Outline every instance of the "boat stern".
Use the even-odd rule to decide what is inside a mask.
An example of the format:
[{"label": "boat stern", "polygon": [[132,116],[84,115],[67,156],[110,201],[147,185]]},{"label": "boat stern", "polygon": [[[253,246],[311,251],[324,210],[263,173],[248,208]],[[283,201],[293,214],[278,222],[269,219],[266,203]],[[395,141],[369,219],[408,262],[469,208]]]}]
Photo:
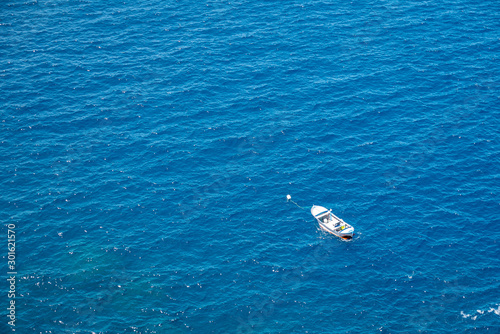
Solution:
[{"label": "boat stern", "polygon": [[354,228],[352,227],[348,227],[350,228],[345,229],[340,232],[340,236],[344,238],[352,238],[354,234]]}]

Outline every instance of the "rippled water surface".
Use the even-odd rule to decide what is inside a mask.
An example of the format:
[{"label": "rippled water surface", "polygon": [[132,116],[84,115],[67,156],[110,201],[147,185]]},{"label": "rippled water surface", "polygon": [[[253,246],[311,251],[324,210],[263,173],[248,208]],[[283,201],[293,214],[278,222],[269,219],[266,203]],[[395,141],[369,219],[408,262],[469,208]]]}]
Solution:
[{"label": "rippled water surface", "polygon": [[[387,333],[500,332],[500,207],[499,191],[500,66],[500,4],[496,1],[300,1],[151,1],[80,1],[8,1],[0,4],[0,212],[4,228],[2,277],[7,277],[7,224],[16,224],[16,327],[0,321],[0,332],[41,333]],[[326,206],[357,229],[353,241],[346,242],[321,231],[308,210],[313,204]],[[4,278],[2,307],[8,308],[8,286]],[[300,207],[286,201],[287,193]]]}]

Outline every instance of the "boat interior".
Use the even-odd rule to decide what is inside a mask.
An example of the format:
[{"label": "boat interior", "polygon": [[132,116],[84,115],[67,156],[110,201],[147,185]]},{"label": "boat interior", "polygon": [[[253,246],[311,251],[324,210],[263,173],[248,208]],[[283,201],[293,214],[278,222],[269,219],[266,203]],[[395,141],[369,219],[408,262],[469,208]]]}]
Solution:
[{"label": "boat interior", "polygon": [[350,227],[350,225],[349,225],[343,221],[338,221],[331,216],[330,213],[325,213],[325,214],[317,218],[324,223],[324,220],[327,219],[329,220],[325,223],[335,222],[334,227],[337,231],[340,231],[346,228]]}]

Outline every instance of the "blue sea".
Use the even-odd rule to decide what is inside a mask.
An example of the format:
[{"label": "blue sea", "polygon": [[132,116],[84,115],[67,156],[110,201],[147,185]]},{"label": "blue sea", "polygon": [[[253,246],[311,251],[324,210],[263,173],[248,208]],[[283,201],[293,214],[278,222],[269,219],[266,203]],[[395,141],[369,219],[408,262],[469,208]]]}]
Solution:
[{"label": "blue sea", "polygon": [[[500,2],[493,0],[398,1],[394,0],[326,1],[322,0],[286,1],[115,1],[6,1],[0,3],[0,215],[2,223],[0,333],[493,333],[500,332]],[[327,207],[355,228],[355,237],[348,242],[322,231],[309,211],[313,204]],[[15,235],[15,251],[7,248],[10,235]],[[9,318],[11,301],[15,301],[14,319]],[[15,296],[8,296],[13,277]]]}]

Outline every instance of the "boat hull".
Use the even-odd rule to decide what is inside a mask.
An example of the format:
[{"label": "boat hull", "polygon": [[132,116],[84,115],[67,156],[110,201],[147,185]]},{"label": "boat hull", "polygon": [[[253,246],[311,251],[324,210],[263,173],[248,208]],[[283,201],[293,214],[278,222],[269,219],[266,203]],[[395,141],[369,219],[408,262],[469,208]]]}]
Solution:
[{"label": "boat hull", "polygon": [[324,231],[337,236],[343,239],[351,239],[354,234],[354,228],[338,217],[331,213],[331,211],[321,206],[314,205],[311,209],[311,213],[318,222],[319,226]]}]

